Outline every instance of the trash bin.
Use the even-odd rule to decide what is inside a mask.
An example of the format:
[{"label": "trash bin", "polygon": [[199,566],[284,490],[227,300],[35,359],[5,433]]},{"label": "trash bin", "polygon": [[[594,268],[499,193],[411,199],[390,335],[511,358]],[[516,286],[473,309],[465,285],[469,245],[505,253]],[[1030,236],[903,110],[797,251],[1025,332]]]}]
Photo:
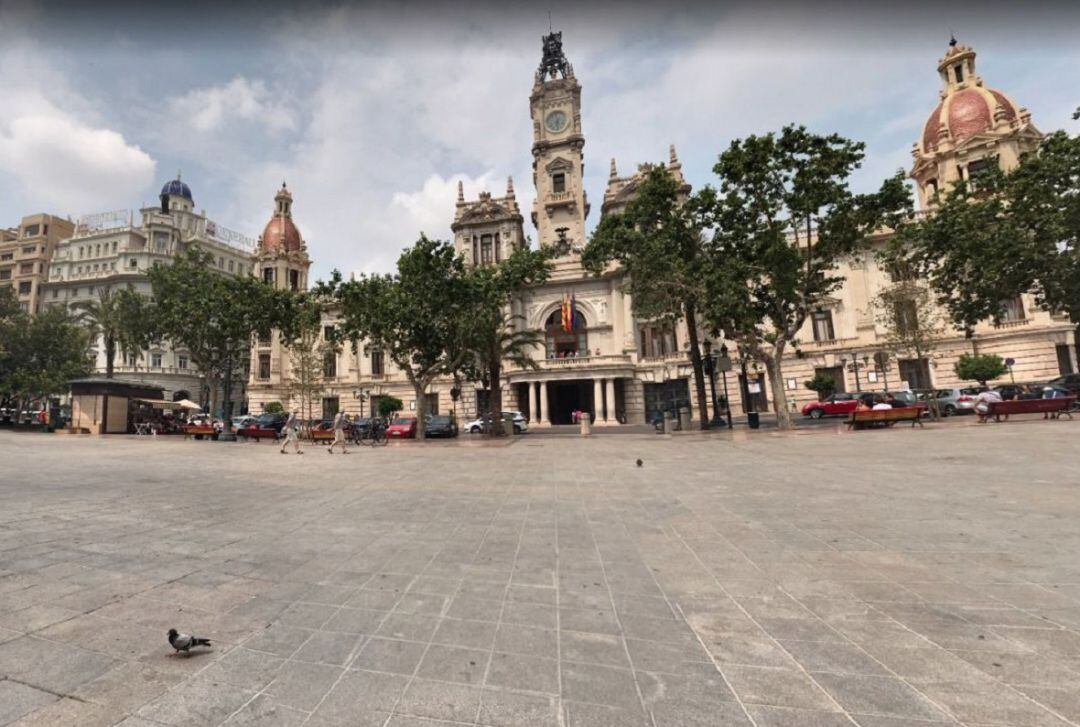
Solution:
[{"label": "trash bin", "polygon": [[581,436],[591,436],[591,429],[590,425],[591,417],[588,412],[582,412],[580,416],[580,432]]},{"label": "trash bin", "polygon": [[663,413],[663,424],[664,428],[663,430],[665,434],[670,434],[675,431],[675,421],[674,414],[669,411]]},{"label": "trash bin", "polygon": [[682,431],[690,431],[690,410],[686,407],[680,407],[678,411],[679,417],[679,424]]},{"label": "trash bin", "polygon": [[754,411],[755,412],[747,412],[748,425],[750,429],[758,429],[760,426],[760,420],[758,412]]}]

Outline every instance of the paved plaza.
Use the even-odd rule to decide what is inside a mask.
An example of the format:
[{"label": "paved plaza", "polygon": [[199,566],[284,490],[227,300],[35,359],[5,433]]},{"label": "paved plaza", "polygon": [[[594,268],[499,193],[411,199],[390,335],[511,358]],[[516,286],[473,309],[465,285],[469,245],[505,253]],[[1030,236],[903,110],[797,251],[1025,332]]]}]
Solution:
[{"label": "paved plaza", "polygon": [[[1080,423],[1031,421],[978,426],[967,422],[844,434],[834,427],[797,434],[563,437],[523,437],[510,444],[408,444],[329,457],[321,448],[285,458],[270,444],[232,444],[131,437],[87,438],[0,433],[0,724],[154,727],[159,725],[605,727],[737,725],[819,727],[1031,726],[1080,724],[1080,483],[1075,464]],[[213,639],[214,647],[186,658],[171,656],[165,633],[170,626]]]}]

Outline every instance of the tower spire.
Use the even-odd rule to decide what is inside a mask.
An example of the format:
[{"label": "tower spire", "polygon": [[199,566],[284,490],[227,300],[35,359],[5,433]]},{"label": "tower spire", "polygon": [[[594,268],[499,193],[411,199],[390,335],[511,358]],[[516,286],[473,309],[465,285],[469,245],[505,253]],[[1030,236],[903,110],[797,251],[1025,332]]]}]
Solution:
[{"label": "tower spire", "polygon": [[676,151],[675,145],[673,143],[669,145],[669,166],[677,166],[679,162]]},{"label": "tower spire", "polygon": [[462,205],[464,202],[463,181],[459,179],[457,187],[457,202]]},{"label": "tower spire", "polygon": [[618,175],[617,174],[616,160],[613,156],[610,161],[610,165],[609,178],[612,179],[616,179]]},{"label": "tower spire", "polygon": [[511,197],[515,196],[515,193],[512,176],[508,176],[506,194],[507,197]]}]

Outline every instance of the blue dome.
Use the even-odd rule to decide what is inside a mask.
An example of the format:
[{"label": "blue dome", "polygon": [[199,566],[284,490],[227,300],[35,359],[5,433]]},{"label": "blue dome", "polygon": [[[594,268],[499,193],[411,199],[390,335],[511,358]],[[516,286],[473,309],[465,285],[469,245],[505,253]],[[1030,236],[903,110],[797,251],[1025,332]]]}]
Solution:
[{"label": "blue dome", "polygon": [[160,196],[165,197],[174,195],[188,199],[189,201],[193,201],[192,193],[188,185],[177,178],[177,179],[168,181],[162,188]]}]

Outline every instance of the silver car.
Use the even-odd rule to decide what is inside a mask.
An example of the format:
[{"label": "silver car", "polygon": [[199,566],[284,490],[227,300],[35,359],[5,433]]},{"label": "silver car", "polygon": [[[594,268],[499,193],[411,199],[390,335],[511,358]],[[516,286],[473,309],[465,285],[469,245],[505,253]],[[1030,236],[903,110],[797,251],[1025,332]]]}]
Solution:
[{"label": "silver car", "polygon": [[950,416],[958,414],[968,414],[973,413],[976,402],[976,398],[986,387],[976,387],[937,389],[934,393],[939,410],[943,416]]}]

